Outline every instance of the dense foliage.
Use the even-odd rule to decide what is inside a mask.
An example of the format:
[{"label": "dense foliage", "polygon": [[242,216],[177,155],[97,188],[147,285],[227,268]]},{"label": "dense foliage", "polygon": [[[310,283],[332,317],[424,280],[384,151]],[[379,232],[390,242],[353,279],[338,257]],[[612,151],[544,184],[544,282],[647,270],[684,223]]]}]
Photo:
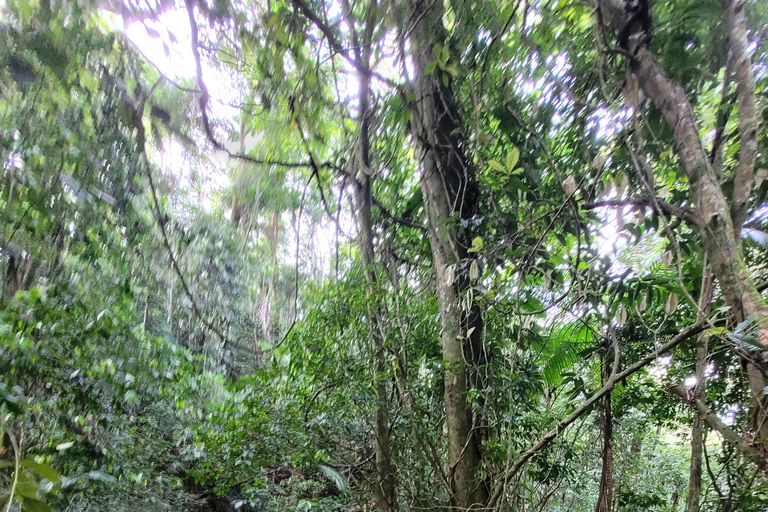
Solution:
[{"label": "dense foliage", "polygon": [[0,218],[0,511],[185,510],[314,510],[715,511],[768,511],[768,306],[763,293],[768,287],[768,3],[753,0],[577,1],[264,0],[8,0],[0,5]]}]

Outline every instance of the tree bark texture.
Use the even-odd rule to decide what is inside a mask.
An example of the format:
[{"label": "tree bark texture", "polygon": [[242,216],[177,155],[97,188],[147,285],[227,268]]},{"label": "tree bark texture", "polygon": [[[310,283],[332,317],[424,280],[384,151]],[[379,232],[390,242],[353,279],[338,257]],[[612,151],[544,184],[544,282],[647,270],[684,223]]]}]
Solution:
[{"label": "tree bark texture", "polygon": [[411,123],[413,136],[418,146],[421,171],[421,185],[436,279],[437,299],[442,331],[441,335],[444,372],[444,395],[448,441],[449,478],[452,490],[452,506],[461,510],[483,507],[488,497],[487,484],[477,477],[481,462],[481,433],[467,398],[467,390],[476,380],[471,373],[484,360],[482,315],[472,299],[468,276],[470,263],[467,250],[471,243],[469,232],[461,229],[460,220],[473,218],[477,203],[477,189],[473,168],[464,151],[464,141],[460,133],[459,115],[450,86],[449,77],[438,70],[428,74],[427,67],[434,59],[433,45],[447,40],[442,23],[442,3],[413,1],[411,5],[410,19],[419,20],[411,35],[416,76],[413,85],[414,99],[411,104]]}]

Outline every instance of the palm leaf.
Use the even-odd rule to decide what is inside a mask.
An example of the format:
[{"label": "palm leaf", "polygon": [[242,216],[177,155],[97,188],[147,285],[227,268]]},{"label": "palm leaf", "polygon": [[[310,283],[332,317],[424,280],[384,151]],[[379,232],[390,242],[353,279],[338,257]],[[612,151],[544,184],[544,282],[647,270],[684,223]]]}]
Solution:
[{"label": "palm leaf", "polygon": [[562,373],[571,368],[578,360],[582,359],[582,352],[592,346],[594,342],[592,332],[581,324],[569,324],[563,327],[554,330],[542,353],[544,363],[541,373],[546,383],[552,386],[558,386],[562,384]]}]

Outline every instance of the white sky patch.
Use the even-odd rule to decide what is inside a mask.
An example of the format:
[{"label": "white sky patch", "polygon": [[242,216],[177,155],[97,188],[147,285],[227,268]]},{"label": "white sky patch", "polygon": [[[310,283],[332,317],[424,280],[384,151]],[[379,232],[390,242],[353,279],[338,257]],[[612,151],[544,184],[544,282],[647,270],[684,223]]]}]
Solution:
[{"label": "white sky patch", "polygon": [[609,139],[621,131],[626,124],[631,120],[634,110],[630,107],[623,108],[611,113],[608,109],[601,107],[592,114],[587,122],[586,127],[588,131],[593,131],[595,138],[599,141]]},{"label": "white sky patch", "polygon": [[[151,20],[136,21],[124,27],[122,17],[106,12],[102,13],[115,29],[124,33],[150,64],[171,80],[196,86],[196,66],[191,47],[191,33],[187,9],[174,9],[162,13],[157,21]],[[210,212],[214,207],[211,198],[214,192],[229,186],[229,168],[233,165],[225,151],[211,151],[208,156],[215,169],[196,169],[199,175],[203,175],[208,179],[208,183],[192,183],[193,163],[184,145],[172,138],[164,142],[163,149],[155,152],[153,159],[168,177],[176,177],[176,186],[190,194],[193,187],[202,187],[197,190],[200,206]],[[235,122],[239,111],[234,106],[242,100],[236,77],[232,76],[228,70],[212,66],[202,53],[203,77],[211,95],[211,100],[208,105],[212,117]],[[228,152],[235,153],[240,152],[240,141],[221,140]],[[257,145],[262,137],[249,134],[246,138],[246,152]],[[199,26],[201,37],[207,28]]]},{"label": "white sky patch", "polygon": [[663,356],[658,358],[657,362],[650,367],[648,372],[650,376],[659,381],[663,380],[666,376],[668,371],[668,367],[671,362],[671,356]]},{"label": "white sky patch", "polygon": [[195,63],[191,53],[191,35],[188,17],[186,10],[176,9],[162,13],[157,21],[149,20],[142,22],[135,22],[125,27],[121,17],[116,17],[115,28],[124,32],[129,39],[136,45],[149,61],[171,78],[189,79],[195,76]]}]

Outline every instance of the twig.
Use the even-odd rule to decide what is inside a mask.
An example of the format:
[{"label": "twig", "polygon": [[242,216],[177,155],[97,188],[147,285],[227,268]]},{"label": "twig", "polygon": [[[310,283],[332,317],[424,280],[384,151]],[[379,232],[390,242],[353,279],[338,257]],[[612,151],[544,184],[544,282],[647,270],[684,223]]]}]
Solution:
[{"label": "twig", "polygon": [[652,199],[643,197],[631,198],[620,200],[613,200],[599,201],[583,204],[582,209],[589,210],[604,207],[635,206],[648,206],[658,213],[662,213],[674,216],[691,224],[698,224],[698,219],[694,212],[689,209],[671,204],[657,198]]},{"label": "twig", "polygon": [[403,89],[401,85],[361,64],[351,57],[348,53],[336,39],[331,27],[318,17],[318,15],[302,0],[292,0],[293,5],[322,32],[332,50],[340,55],[355,69],[360,73],[366,76],[375,78],[390,86],[399,92],[404,93]]},{"label": "twig", "polygon": [[19,473],[21,469],[20,462],[20,453],[19,446],[12,432],[8,432],[9,436],[14,452],[14,476],[9,490],[8,501],[4,512],[10,512],[12,506],[14,502],[13,498],[18,484],[19,477]]}]

